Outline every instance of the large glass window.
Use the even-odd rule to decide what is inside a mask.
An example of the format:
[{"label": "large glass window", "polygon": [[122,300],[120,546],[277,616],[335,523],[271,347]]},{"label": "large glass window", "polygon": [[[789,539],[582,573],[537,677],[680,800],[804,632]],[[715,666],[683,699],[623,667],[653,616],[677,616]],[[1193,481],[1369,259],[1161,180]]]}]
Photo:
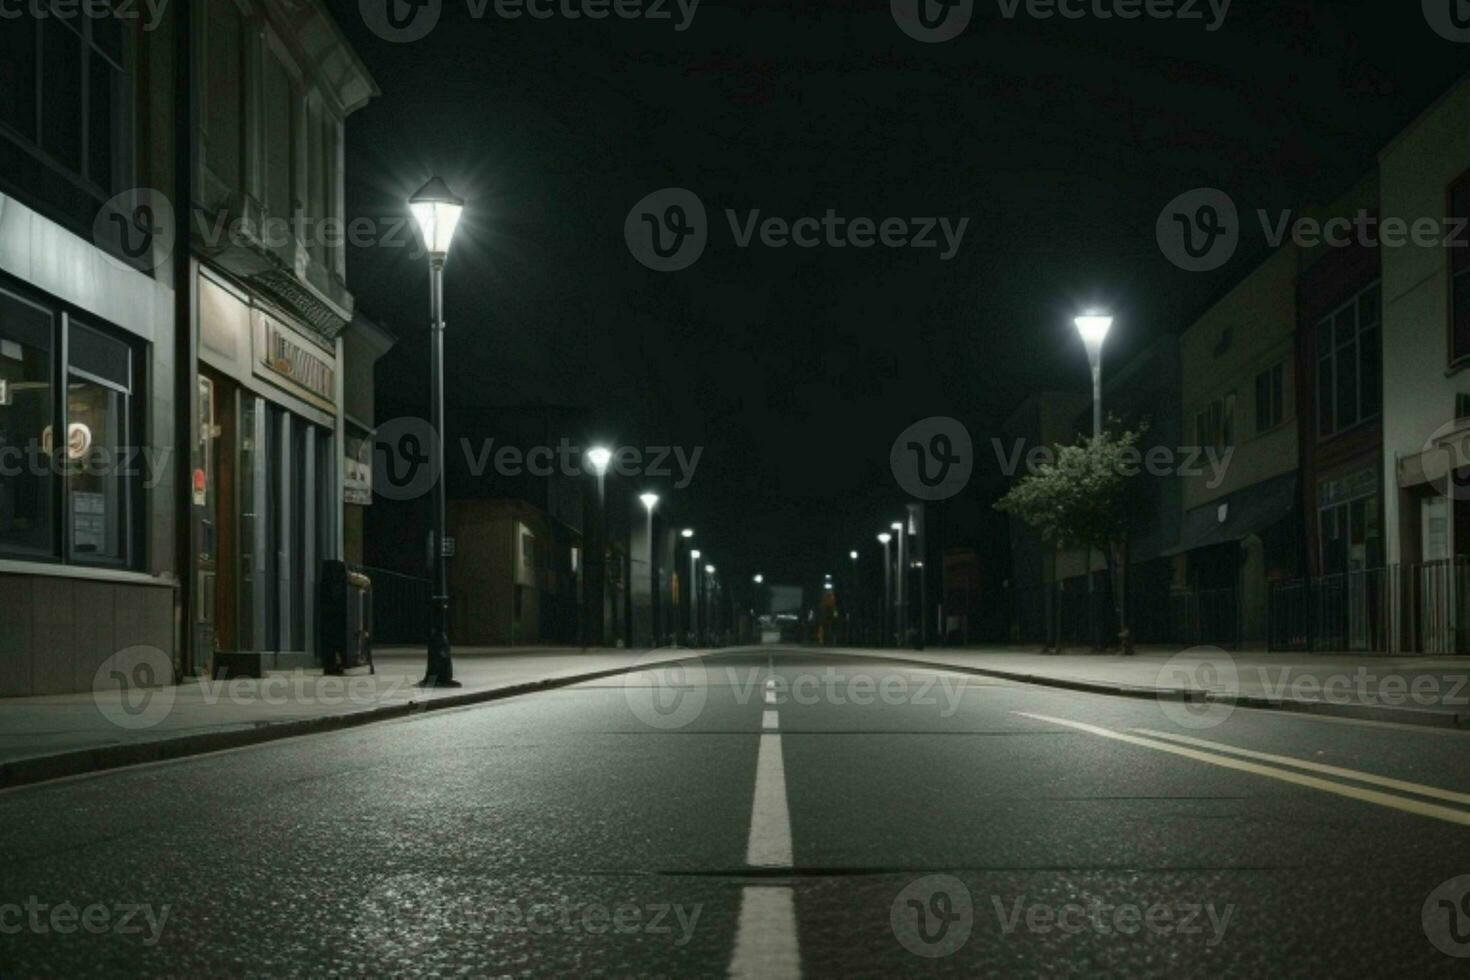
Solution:
[{"label": "large glass window", "polygon": [[1320,438],[1338,433],[1377,416],[1381,407],[1381,376],[1380,295],[1379,286],[1376,282],[1318,323],[1315,334],[1316,345],[1317,429]]},{"label": "large glass window", "polygon": [[54,527],[54,482],[49,457],[43,452],[43,440],[53,425],[55,390],[52,382],[54,318],[51,313],[0,291],[0,554],[43,557],[56,555]]},{"label": "large glass window", "polygon": [[[128,342],[0,290],[0,555],[70,560],[77,563],[133,564],[133,536],[139,526],[135,514],[144,459],[136,434],[136,352]],[[57,399],[57,385],[65,378],[65,399]]]},{"label": "large glass window", "polygon": [[[126,185],[125,166],[129,156],[128,121],[127,27],[120,17],[81,15],[71,3],[71,15],[15,16],[4,19],[0,35],[0,135],[17,154],[6,154],[5,174],[32,194],[39,195],[60,214],[89,225],[98,204]],[[33,165],[58,179],[31,179],[13,169]]]}]

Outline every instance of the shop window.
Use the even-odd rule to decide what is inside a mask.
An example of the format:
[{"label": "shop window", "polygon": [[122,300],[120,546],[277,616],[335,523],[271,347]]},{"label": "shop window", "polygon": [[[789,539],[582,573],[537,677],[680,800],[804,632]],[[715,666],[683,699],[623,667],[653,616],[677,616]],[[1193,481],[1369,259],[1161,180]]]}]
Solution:
[{"label": "shop window", "polygon": [[49,461],[42,453],[42,437],[51,430],[54,419],[53,353],[54,319],[50,312],[0,292],[0,554],[36,557],[56,557],[56,536],[54,532],[54,480]]},{"label": "shop window", "polygon": [[[145,459],[136,436],[137,352],[129,342],[8,293],[0,292],[0,554],[92,564],[133,565],[133,546]],[[61,379],[65,378],[65,399],[55,396]],[[66,364],[54,352],[66,351]]]}]

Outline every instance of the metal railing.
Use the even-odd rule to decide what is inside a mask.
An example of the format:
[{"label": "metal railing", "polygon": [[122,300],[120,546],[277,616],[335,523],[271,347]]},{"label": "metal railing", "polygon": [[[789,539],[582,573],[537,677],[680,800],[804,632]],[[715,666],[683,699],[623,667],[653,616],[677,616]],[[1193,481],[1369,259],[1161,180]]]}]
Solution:
[{"label": "metal railing", "polygon": [[352,570],[368,576],[372,581],[374,644],[412,644],[426,641],[428,630],[428,611],[432,585],[429,579],[366,566],[353,566]]},{"label": "metal railing", "polygon": [[1457,654],[1470,652],[1470,558],[1387,566],[1271,585],[1268,608],[1269,649],[1281,651]]}]

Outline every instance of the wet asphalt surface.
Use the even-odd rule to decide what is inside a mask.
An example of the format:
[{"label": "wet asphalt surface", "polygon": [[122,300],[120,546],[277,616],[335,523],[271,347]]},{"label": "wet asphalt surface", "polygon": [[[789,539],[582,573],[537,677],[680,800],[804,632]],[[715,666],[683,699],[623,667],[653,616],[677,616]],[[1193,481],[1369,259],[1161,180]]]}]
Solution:
[{"label": "wet asphalt surface", "polygon": [[[1470,876],[1470,800],[1427,796],[1424,788],[1470,794],[1470,735],[1238,710],[1222,718],[1152,701],[1076,693],[783,649],[758,649],[709,656],[678,672],[640,673],[474,707],[0,793],[0,977],[84,974],[202,976],[514,975],[723,976],[745,952],[793,940],[803,976],[1066,976],[1465,975],[1470,957]],[[790,866],[754,869],[747,864],[759,744],[770,711],[778,724],[791,845]],[[1168,735],[1209,741],[1205,754],[1302,774],[1305,767],[1250,758],[1222,746],[1417,784],[1387,788],[1350,775],[1314,773],[1334,785],[1466,815],[1463,823],[1158,749]],[[790,890],[793,919],[741,934],[742,894],[752,886]],[[1133,743],[1063,724],[1067,721],[1153,743]]]}]

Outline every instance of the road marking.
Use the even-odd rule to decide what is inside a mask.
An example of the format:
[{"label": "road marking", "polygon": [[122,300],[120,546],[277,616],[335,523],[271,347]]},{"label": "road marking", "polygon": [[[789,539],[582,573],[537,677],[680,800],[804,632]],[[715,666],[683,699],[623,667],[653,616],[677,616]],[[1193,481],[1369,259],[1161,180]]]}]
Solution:
[{"label": "road marking", "polygon": [[781,736],[777,734],[761,734],[760,740],[746,863],[754,867],[788,868],[792,866],[792,842],[782,754]]},{"label": "road marking", "polygon": [[1470,825],[1470,813],[1379,792],[1336,783],[1284,769],[1280,769],[1222,755],[1217,755],[1179,745],[1115,731],[1084,723],[1024,712],[1012,712],[1017,715],[1074,729],[1098,736],[1174,754],[1209,764],[1267,777],[1374,804],[1462,825]]},{"label": "road marking", "polygon": [[1331,765],[1250,750],[1226,744],[1170,733],[1137,728],[1130,730],[1138,734],[1273,763],[1277,763],[1423,796],[1435,798],[1464,805],[1470,805],[1470,794],[1462,793]]},{"label": "road marking", "polygon": [[779,713],[776,711],[763,711],[762,728],[766,731],[774,731],[779,729]]},{"label": "road marking", "polygon": [[753,886],[742,889],[740,914],[728,976],[734,980],[777,978],[797,978],[801,977],[794,897],[789,887],[775,886]]},{"label": "road marking", "polygon": [[778,704],[776,692],[773,690],[767,690],[764,695],[764,703],[773,705]]}]

